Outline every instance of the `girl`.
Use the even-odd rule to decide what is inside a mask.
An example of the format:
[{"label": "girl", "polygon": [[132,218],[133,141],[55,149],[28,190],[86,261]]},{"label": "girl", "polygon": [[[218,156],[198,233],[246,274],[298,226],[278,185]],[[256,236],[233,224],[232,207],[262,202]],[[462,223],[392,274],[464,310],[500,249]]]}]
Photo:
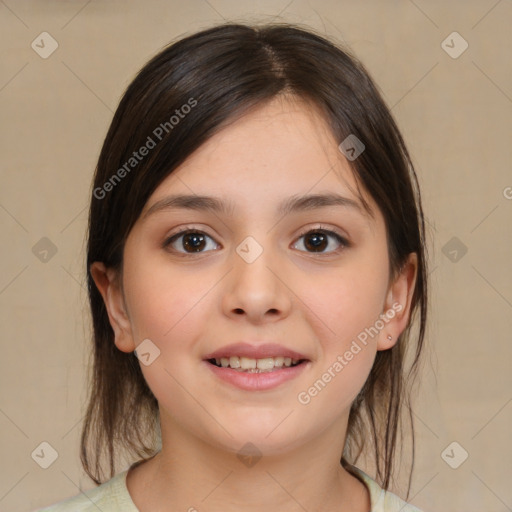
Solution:
[{"label": "girl", "polygon": [[[398,128],[362,64],[321,36],[291,25],[250,26],[227,23],[192,35],[164,49],[143,68],[123,96],[104,143],[95,175],[90,209],[87,266],[94,335],[92,388],[82,434],[81,457],[86,473],[100,486],[44,510],[53,511],[268,511],[418,511],[389,491],[401,432],[402,405],[411,416],[407,392],[422,351],[428,309],[423,214],[416,176]],[[373,454],[374,478],[353,465],[362,454]],[[120,449],[134,464],[114,477]],[[420,318],[415,339],[410,331],[415,316]],[[412,355],[410,368],[403,363],[407,354]]]}]

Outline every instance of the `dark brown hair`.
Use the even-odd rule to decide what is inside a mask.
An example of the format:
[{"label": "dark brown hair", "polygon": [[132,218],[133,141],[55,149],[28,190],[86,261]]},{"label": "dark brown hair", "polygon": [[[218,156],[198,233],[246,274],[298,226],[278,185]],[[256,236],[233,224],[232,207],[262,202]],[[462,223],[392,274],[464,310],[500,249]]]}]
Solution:
[{"label": "dark brown hair", "polygon": [[[369,377],[351,408],[345,448],[341,461],[343,465],[351,464],[371,448],[376,466],[376,480],[385,488],[390,487],[397,447],[402,431],[401,412],[405,409],[413,427],[409,390],[416,373],[424,342],[427,312],[427,278],[423,213],[416,174],[401,135],[387,107],[362,64],[346,50],[309,30],[287,24],[257,26],[223,24],[186,37],[167,47],[146,64],[129,86],[119,104],[101,150],[94,180],[90,209],[87,259],[88,289],[93,325],[93,358],[90,395],[81,439],[81,459],[86,472],[98,484],[115,474],[116,458],[122,450],[130,457],[147,458],[156,452],[156,433],[158,429],[158,403],[145,381],[136,356],[117,350],[104,303],[90,273],[91,263],[98,261],[122,272],[124,242],[150,195],[169,174],[216,132],[251,109],[281,95],[304,99],[320,109],[338,142],[353,134],[365,144],[365,151],[350,164],[357,181],[377,203],[386,223],[391,277],[395,276],[412,252],[417,254],[418,272],[413,297],[410,323],[392,349],[378,352]],[[149,143],[150,138],[155,144],[143,159],[131,160],[134,151]],[[411,332],[413,320],[419,317],[419,329],[414,337]],[[104,476],[102,456],[106,458],[111,473]],[[406,353],[411,355],[411,364],[405,364]],[[414,461],[414,433],[412,428],[413,456]]]}]

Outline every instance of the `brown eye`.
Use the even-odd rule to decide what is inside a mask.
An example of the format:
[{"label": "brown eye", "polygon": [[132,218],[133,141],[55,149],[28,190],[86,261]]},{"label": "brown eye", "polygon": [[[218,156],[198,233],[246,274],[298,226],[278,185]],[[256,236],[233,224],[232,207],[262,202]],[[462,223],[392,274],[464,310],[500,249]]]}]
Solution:
[{"label": "brown eye", "polygon": [[323,233],[317,232],[313,232],[315,233],[310,233],[306,235],[305,240],[305,247],[309,250],[316,252],[322,252],[327,247],[328,243],[328,237]]},{"label": "brown eye", "polygon": [[[296,245],[297,246],[303,245],[305,252],[322,253],[329,253],[338,251],[343,248],[349,246],[349,244],[343,237],[332,231],[316,229],[315,230],[311,230],[303,234],[299,238],[299,240],[304,239],[301,244],[299,241]],[[334,238],[334,242],[330,241]],[[299,250],[303,250],[299,246]]]},{"label": "brown eye", "polygon": [[[172,236],[164,243],[164,247],[168,247],[171,246],[176,252],[185,253],[193,253],[206,252],[205,248],[212,245],[207,243],[214,240],[208,235],[200,231],[194,230],[184,230]],[[213,243],[214,248],[219,244]]]}]

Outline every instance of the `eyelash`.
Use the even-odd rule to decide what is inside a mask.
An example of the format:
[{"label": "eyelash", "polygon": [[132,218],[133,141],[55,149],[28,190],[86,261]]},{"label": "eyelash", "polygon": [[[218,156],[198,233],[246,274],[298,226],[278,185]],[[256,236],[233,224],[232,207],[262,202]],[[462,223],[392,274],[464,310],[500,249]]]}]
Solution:
[{"label": "eyelash", "polygon": [[[310,228],[302,232],[298,235],[297,240],[308,234],[315,233],[319,233],[334,237],[341,246],[339,248],[329,252],[300,251],[310,254],[326,255],[338,253],[347,248],[352,247],[349,241],[345,238],[336,232],[321,226],[312,229]],[[163,244],[163,248],[167,249],[173,242],[186,235],[191,233],[204,235],[212,240],[214,239],[202,230],[191,227],[186,227],[186,228],[172,235],[165,240]],[[176,253],[181,256],[184,256],[204,253],[209,251],[188,252],[173,250],[172,252]]]}]

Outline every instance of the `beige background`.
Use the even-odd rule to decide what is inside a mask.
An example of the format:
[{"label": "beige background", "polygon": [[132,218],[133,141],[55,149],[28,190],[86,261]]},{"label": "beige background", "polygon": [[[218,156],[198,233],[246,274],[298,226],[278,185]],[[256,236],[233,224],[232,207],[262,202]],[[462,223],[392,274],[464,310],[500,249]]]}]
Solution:
[{"label": "beige background", "polygon": [[[79,465],[78,444],[85,392],[84,369],[89,330],[83,267],[87,207],[91,178],[102,141],[122,92],[139,68],[164,45],[179,36],[225,20],[266,21],[277,19],[306,24],[352,47],[376,79],[405,136],[420,177],[429,225],[433,307],[428,340],[430,347],[416,408],[418,448],[411,502],[427,511],[511,511],[512,505],[510,432],[512,424],[511,332],[512,328],[512,243],[510,225],[512,218],[511,126],[512,102],[512,74],[510,62],[512,7],[511,0],[449,1],[387,1],[283,0],[99,1],[0,0],[1,67],[0,82],[1,136],[0,212],[2,245],[0,288],[2,331],[0,382],[0,510],[27,511],[62,499],[92,486]],[[58,459],[47,469],[42,469],[30,455],[45,440],[58,452]],[[58,49],[44,60],[30,46],[43,30],[58,42]],[[454,60],[440,44],[456,30],[470,46]],[[46,236],[58,251],[44,262],[33,247]],[[460,462],[464,449],[470,457],[454,470],[442,458],[443,451],[453,465]],[[461,40],[447,39],[453,53],[462,49]],[[461,445],[445,451],[454,440]],[[468,248],[462,259],[461,244]]]}]

